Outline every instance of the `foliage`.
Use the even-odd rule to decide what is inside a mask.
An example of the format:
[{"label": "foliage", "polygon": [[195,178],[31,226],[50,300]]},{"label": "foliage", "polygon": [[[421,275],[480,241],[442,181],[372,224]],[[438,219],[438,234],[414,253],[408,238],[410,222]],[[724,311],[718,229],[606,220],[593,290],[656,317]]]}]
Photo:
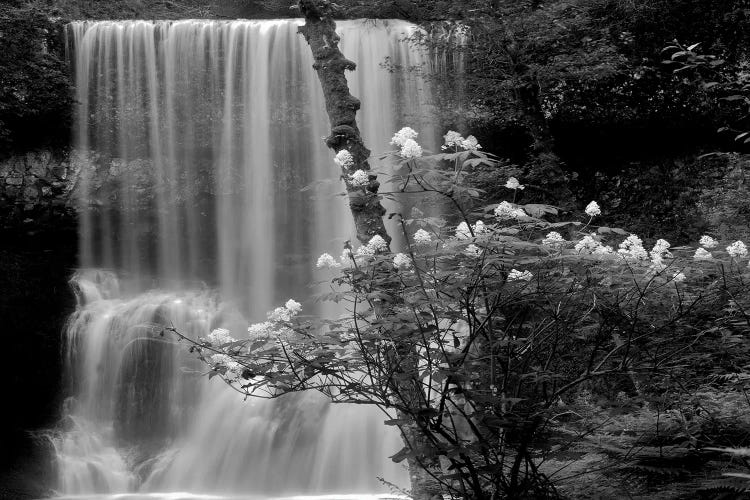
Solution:
[{"label": "foliage", "polygon": [[[346,248],[340,260],[324,254],[317,265],[333,269],[331,291],[320,298],[345,305],[348,313],[340,319],[299,318],[300,305],[293,301],[269,313],[268,321],[249,326],[249,338],[236,340],[218,329],[205,339],[188,339],[194,352],[237,391],[249,396],[276,397],[292,391],[317,389],[335,401],[377,405],[393,415],[385,424],[399,426],[407,444],[393,460],[411,459],[425,468],[451,498],[554,498],[569,477],[544,465],[573,450],[594,449],[617,458],[618,467],[639,473],[703,463],[704,447],[745,445],[750,426],[739,403],[747,380],[748,320],[747,250],[740,241],[720,251],[712,238],[702,238],[703,254],[659,240],[648,253],[638,238],[621,229],[592,225],[602,210],[592,202],[581,220],[547,221],[559,213],[552,205],[503,203],[482,207],[476,204],[481,193],[464,183],[470,170],[496,163],[476,142],[448,134],[444,153],[425,158],[413,151],[414,130],[408,136],[393,137],[401,149],[389,155],[398,160],[401,191],[433,192],[447,199],[458,224],[414,210],[412,214],[394,214],[408,242],[404,253],[392,253],[379,236],[357,249]],[[506,180],[506,194],[512,199],[526,187],[513,178]],[[589,439],[594,432],[601,436],[596,443]]]},{"label": "foliage", "polygon": [[40,10],[30,7],[21,7],[6,3],[0,7],[0,35],[4,41],[3,50],[0,54],[0,150],[22,150],[49,144],[66,144],[69,135],[72,100],[67,66],[62,56],[64,51],[61,45],[60,26],[51,20]]}]

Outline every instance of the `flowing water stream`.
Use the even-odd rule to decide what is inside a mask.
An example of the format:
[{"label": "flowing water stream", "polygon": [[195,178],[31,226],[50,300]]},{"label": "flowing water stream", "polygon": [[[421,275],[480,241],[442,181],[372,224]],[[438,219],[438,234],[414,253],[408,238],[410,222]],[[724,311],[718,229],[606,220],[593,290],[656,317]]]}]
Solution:
[{"label": "flowing water stream", "polygon": [[[330,405],[318,394],[300,394],[273,400],[243,400],[216,378],[209,381],[184,349],[157,335],[162,326],[172,326],[193,337],[204,336],[213,328],[224,327],[240,338],[248,323],[264,320],[266,311],[291,296],[304,304],[306,314],[339,314],[338,310],[309,300],[316,290],[308,284],[325,278],[314,273],[315,258],[324,251],[335,252],[354,234],[345,198],[330,194],[343,191],[332,156],[321,141],[329,129],[322,95],[307,46],[296,32],[300,21],[187,21],[171,22],[124,21],[71,23],[67,32],[77,91],[76,149],[81,169],[80,270],[73,279],[79,306],[66,327],[66,365],[71,397],[65,403],[63,423],[54,440],[59,481],[56,488],[65,498],[218,498],[223,495],[243,495],[247,498],[350,493],[356,496],[388,491],[378,477],[406,487],[406,471],[386,458],[400,449],[400,436],[383,425],[384,414],[361,405]],[[401,40],[417,28],[401,21],[351,21],[339,23],[342,51],[359,65],[349,78],[352,91],[364,104],[358,120],[367,144],[376,152],[387,150],[391,134],[405,124],[421,131],[422,144],[434,147],[429,84],[415,72],[390,72],[388,65],[429,68],[425,54]],[[323,189],[302,192],[301,187],[317,181]]]}]

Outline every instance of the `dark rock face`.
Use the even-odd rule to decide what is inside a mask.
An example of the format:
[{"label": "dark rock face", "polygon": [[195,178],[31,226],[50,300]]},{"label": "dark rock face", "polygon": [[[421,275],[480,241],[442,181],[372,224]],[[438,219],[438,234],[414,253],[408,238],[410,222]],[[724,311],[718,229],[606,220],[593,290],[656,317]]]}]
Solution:
[{"label": "dark rock face", "polygon": [[71,164],[67,154],[54,154],[49,151],[39,151],[0,160],[0,317],[2,321],[0,332],[4,347],[4,361],[0,366],[0,377],[3,381],[3,410],[0,417],[0,499],[41,498],[51,485],[51,451],[49,441],[37,433],[52,426],[58,418],[62,391],[62,330],[67,318],[74,308],[75,300],[68,281],[77,264],[77,234],[73,192],[77,175],[77,167]]},{"label": "dark rock face", "polygon": [[81,163],[67,151],[40,150],[28,153],[10,156],[0,160],[0,227],[8,228],[19,227],[26,221],[37,230],[44,226],[51,225],[58,227],[61,223],[67,227],[75,224],[75,198],[74,193],[81,168]]}]

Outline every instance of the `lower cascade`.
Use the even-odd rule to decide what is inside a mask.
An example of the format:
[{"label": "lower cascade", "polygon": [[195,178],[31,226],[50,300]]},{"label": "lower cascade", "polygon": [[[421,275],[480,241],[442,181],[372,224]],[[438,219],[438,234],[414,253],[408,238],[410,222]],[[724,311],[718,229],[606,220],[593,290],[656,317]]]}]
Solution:
[{"label": "lower cascade", "polygon": [[69,400],[64,431],[54,440],[60,477],[60,490],[66,493],[187,490],[191,492],[289,494],[343,492],[372,492],[384,490],[377,477],[403,483],[404,471],[386,458],[401,446],[398,433],[387,433],[382,423],[384,416],[371,408],[355,405],[332,405],[315,392],[287,395],[275,400],[244,400],[217,377],[210,381],[202,372],[207,368],[186,355],[186,350],[160,334],[163,327],[173,327],[194,337],[205,336],[214,325],[226,323],[226,313],[209,292],[149,292],[130,297],[121,296],[115,275],[102,271],[82,271],[74,278],[80,305],[67,326],[67,347],[76,397]]},{"label": "lower cascade", "polygon": [[[68,40],[77,88],[76,146],[81,172],[79,190],[81,267],[72,280],[79,304],[64,331],[68,389],[61,425],[54,437],[59,494],[95,498],[118,493],[187,492],[191,495],[240,495],[261,498],[292,495],[355,494],[356,499],[390,490],[386,482],[407,487],[407,472],[388,458],[403,447],[397,431],[382,424],[388,417],[374,407],[330,404],[318,393],[300,393],[269,400],[242,398],[196,359],[163,329],[172,327],[195,339],[221,326],[239,339],[249,323],[264,320],[266,311],[290,297],[302,302],[308,314],[333,315],[343,312],[310,299],[320,287],[310,284],[331,278],[315,274],[315,258],[324,251],[337,251],[354,233],[344,198],[329,195],[342,190],[335,165],[321,138],[328,134],[325,108],[308,49],[296,32],[301,21],[163,21],[73,22],[68,28]],[[407,124],[420,130],[422,144],[433,147],[430,82],[418,72],[389,71],[395,67],[431,69],[431,57],[403,40],[418,28],[401,21],[349,21],[340,23],[342,52],[359,66],[350,76],[351,92],[362,99],[360,127],[369,146],[376,152],[387,150],[392,132]],[[308,191],[302,189],[313,183],[329,188]]]}]

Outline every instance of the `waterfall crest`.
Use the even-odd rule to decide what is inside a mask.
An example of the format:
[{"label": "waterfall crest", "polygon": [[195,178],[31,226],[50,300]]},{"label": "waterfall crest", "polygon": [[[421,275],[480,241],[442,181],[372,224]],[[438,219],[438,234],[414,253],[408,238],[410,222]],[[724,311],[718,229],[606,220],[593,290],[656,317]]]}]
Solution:
[{"label": "waterfall crest", "polygon": [[[315,260],[323,251],[335,252],[354,232],[344,197],[331,194],[343,191],[332,156],[321,140],[329,130],[323,98],[309,52],[296,30],[302,21],[171,21],[72,22],[68,30],[77,91],[76,149],[84,165],[79,188],[81,269],[73,279],[80,303],[66,329],[66,357],[72,396],[66,403],[64,429],[55,441],[62,494],[140,491],[182,491],[258,495],[383,492],[378,476],[404,486],[406,472],[386,458],[400,449],[399,436],[381,424],[385,417],[371,407],[329,404],[318,394],[302,394],[271,401],[247,400],[200,373],[206,369],[160,335],[161,329],[172,326],[196,339],[217,327],[227,328],[239,339],[249,322],[264,320],[266,311],[290,296],[302,302],[307,313],[332,315],[340,311],[312,302]],[[360,128],[370,149],[385,151],[392,133],[405,124],[421,130],[424,146],[434,148],[429,83],[416,72],[390,72],[386,66],[421,67],[428,61],[421,51],[401,41],[418,28],[401,21],[340,21],[341,49],[359,68],[349,76],[353,94],[361,98]],[[328,191],[303,192],[301,187],[322,180]]]}]

